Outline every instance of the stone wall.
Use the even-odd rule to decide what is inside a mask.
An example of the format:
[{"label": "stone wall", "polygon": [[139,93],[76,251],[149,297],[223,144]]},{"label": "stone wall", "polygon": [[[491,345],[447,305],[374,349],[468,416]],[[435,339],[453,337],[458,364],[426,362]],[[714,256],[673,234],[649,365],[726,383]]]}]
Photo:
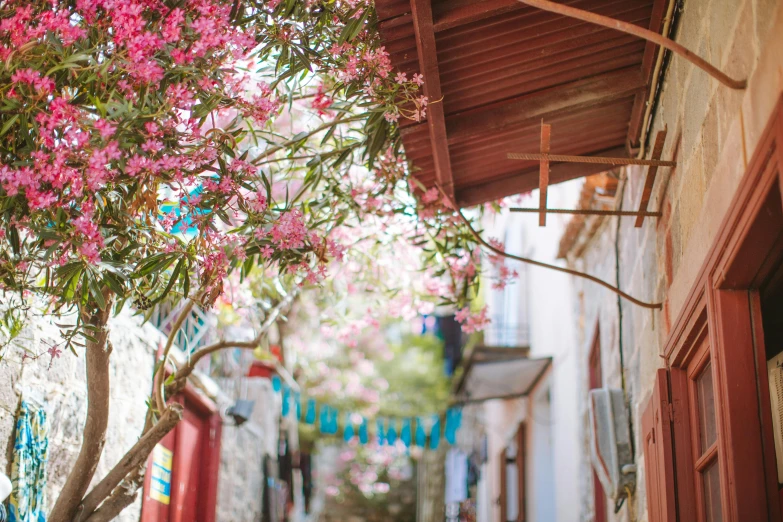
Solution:
[{"label": "stone wall", "polygon": [[[45,405],[49,422],[50,449],[47,494],[51,508],[79,451],[83,425],[87,409],[83,356],[65,352],[53,361],[40,341],[57,338],[57,330],[51,325],[41,323],[27,329],[25,335],[25,347],[35,354],[43,352],[41,357],[22,359],[22,350],[12,349],[0,363],[0,442],[5,450],[0,454],[0,469],[9,476],[13,455],[14,417],[21,399],[31,397]],[[136,441],[143,427],[152,376],[155,349],[161,334],[150,325],[140,326],[138,319],[125,313],[110,322],[110,338],[114,347],[111,359],[111,394],[109,428],[105,448],[95,476],[97,480],[110,470]],[[122,522],[135,522],[139,521],[141,501],[137,500],[116,519]]]},{"label": "stone wall", "polygon": [[[45,405],[50,425],[50,451],[47,494],[51,508],[78,454],[87,405],[83,357],[67,352],[52,360],[41,341],[58,339],[58,330],[52,325],[42,321],[26,329],[24,346],[34,354],[43,353],[39,358],[23,358],[23,350],[11,349],[0,363],[0,442],[4,450],[0,453],[0,470],[10,476],[13,442],[15,413],[22,397],[32,397]],[[233,420],[224,416],[221,446],[221,463],[219,471],[217,522],[255,522],[261,520],[263,484],[263,456],[276,456],[280,405],[268,379],[223,379],[219,384],[199,374],[195,374],[194,383],[216,402],[220,411],[224,412],[238,398],[249,398],[256,401],[252,419],[240,427],[235,426]],[[143,427],[152,380],[154,356],[159,344],[164,341],[163,335],[150,324],[140,324],[140,319],[124,312],[110,322],[110,336],[113,346],[111,361],[111,397],[109,426],[105,448],[93,482],[105,475],[136,441]],[[139,499],[116,519],[121,522],[139,522],[141,511],[141,494]]]},{"label": "stone wall", "polygon": [[274,393],[269,379],[259,378],[233,378],[218,380],[222,391],[217,401],[221,411],[225,411],[238,398],[254,400],[255,404],[251,419],[240,426],[236,426],[231,418],[224,418],[221,440],[221,456],[218,489],[217,522],[255,522],[261,520],[264,482],[263,468],[265,455],[276,459],[278,439],[278,426],[280,407],[278,395]]},{"label": "stone wall", "polygon": [[[670,329],[692,287],[761,134],[783,89],[783,10],[776,0],[686,0],[680,15],[676,39],[734,77],[750,79],[746,91],[732,91],[679,57],[672,58],[663,82],[661,96],[655,112],[651,137],[666,125],[668,132],[663,158],[677,158],[677,169],[660,169],[650,208],[664,212],[659,220],[647,219],[642,228],[633,228],[633,219],[604,220],[579,258],[569,258],[570,265],[614,283],[618,280],[622,289],[641,299],[664,302],[664,310],[653,312],[623,301],[619,303],[615,295],[590,283],[575,278],[582,382],[586,382],[589,350],[596,326],[600,325],[604,385],[621,388],[620,347],[623,351],[626,387],[633,415],[639,482],[630,520],[646,520],[643,454],[638,439],[641,410],[651,394],[656,369],[664,364],[660,355]],[[646,172],[641,167],[624,169],[618,194],[623,210],[637,207]],[[610,520],[628,520],[628,503],[617,515],[610,515]],[[583,425],[587,427],[586,400],[581,400]],[[590,506],[583,506],[583,519],[589,520]],[[589,454],[585,440],[584,459]],[[619,250],[619,264],[614,251]]]}]

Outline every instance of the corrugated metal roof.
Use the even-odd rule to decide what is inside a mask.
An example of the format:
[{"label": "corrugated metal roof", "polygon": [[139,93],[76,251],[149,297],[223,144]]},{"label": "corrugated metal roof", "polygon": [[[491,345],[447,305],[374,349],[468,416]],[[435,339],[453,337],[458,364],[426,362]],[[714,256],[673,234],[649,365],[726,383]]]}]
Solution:
[{"label": "corrugated metal roof", "polygon": [[[512,0],[376,0],[381,37],[395,67],[410,75],[425,69],[419,62],[421,35],[416,33],[414,18],[431,9],[431,23],[419,21],[419,31],[434,31],[435,51],[422,50],[437,62],[438,78],[425,78],[425,90],[439,84],[444,122],[403,123],[402,133],[405,150],[418,178],[429,187],[437,180],[432,133],[445,133],[450,164],[440,166],[452,182],[457,200],[462,207],[533,189],[538,185],[538,164],[505,159],[508,152],[538,152],[541,118],[552,125],[552,153],[589,155],[600,154],[628,155],[622,149],[638,140],[655,47],[639,38],[530,7]],[[568,0],[569,5],[660,31],[664,0]],[[552,165],[551,183],[598,172],[596,165]]]}]

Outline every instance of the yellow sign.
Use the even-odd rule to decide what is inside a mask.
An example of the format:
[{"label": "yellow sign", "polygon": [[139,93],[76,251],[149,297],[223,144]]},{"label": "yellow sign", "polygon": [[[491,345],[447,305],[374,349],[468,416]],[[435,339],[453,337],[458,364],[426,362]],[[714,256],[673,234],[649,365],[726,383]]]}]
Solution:
[{"label": "yellow sign", "polygon": [[154,448],[153,453],[150,488],[150,498],[167,505],[170,503],[172,467],[173,455],[172,451],[158,444]]}]

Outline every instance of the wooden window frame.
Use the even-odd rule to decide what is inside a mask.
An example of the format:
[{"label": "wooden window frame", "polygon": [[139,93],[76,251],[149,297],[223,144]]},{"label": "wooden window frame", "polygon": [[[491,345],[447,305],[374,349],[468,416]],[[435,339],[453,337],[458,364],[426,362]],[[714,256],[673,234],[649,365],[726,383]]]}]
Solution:
[{"label": "wooden window frame", "polygon": [[684,521],[695,520],[698,509],[693,467],[682,464],[692,462],[691,422],[688,406],[687,368],[698,349],[698,342],[706,337],[709,346],[714,381],[722,505],[724,521],[781,520],[774,456],[774,442],[771,438],[771,424],[758,288],[759,274],[768,269],[770,253],[781,249],[765,233],[764,212],[768,211],[770,199],[783,195],[783,96],[779,101],[761,138],[694,284],[670,333],[662,354],[670,373],[670,381],[677,509],[678,519]]}]

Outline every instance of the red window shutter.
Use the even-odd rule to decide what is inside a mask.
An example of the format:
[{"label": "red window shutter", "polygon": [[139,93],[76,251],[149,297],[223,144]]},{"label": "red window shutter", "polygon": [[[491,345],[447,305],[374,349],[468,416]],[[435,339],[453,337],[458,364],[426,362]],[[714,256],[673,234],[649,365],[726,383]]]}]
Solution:
[{"label": "red window shutter", "polygon": [[658,369],[656,376],[656,381],[652,396],[642,415],[642,439],[644,452],[647,502],[649,522],[673,522],[677,521],[676,512],[674,466],[674,458],[669,391],[669,378],[667,369]]}]

